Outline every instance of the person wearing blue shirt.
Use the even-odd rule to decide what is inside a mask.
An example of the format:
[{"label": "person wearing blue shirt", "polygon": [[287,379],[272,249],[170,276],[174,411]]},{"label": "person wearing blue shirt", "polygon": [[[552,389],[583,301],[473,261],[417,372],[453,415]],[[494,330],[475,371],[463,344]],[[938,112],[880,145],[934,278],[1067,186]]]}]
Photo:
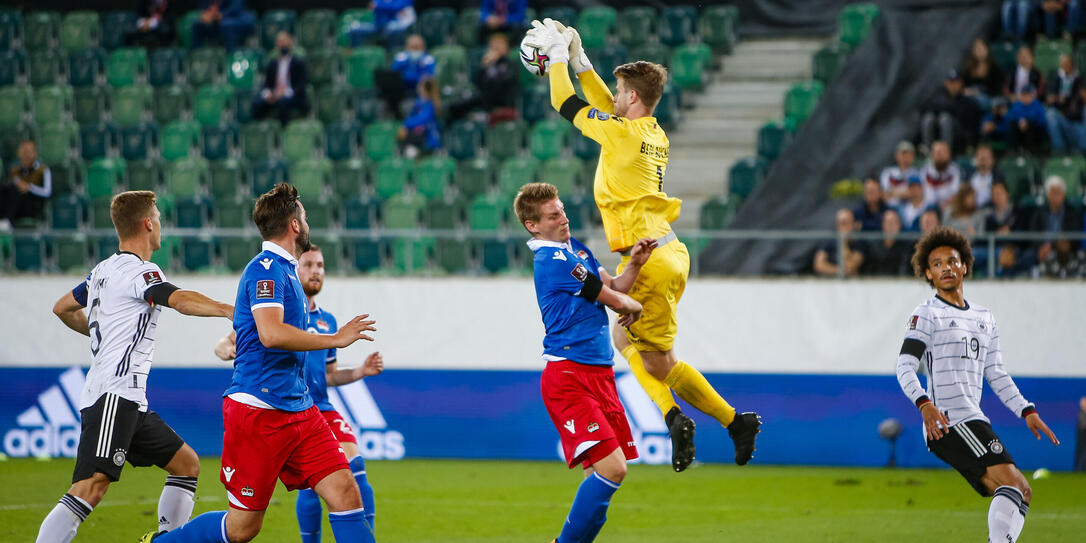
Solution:
[{"label": "person wearing blue shirt", "polygon": [[526,15],[527,11],[527,0],[482,0],[480,7],[480,33],[479,42],[484,44],[492,33],[502,33],[508,35],[513,42],[519,42],[524,31],[527,27]]},{"label": "person wearing blue shirt", "polygon": [[585,245],[570,236],[569,222],[556,187],[547,183],[528,183],[521,188],[514,201],[514,208],[519,221],[533,237],[527,244],[534,254],[534,280],[537,298],[546,332],[543,343],[543,359],[547,362],[541,378],[541,390],[545,406],[560,436],[564,455],[570,468],[582,463],[586,477],[579,488],[557,542],[592,542],[605,522],[610,500],[626,475],[626,461],[637,458],[638,454],[626,416],[616,390],[613,367],[613,350],[606,306],[619,313],[618,325],[628,326],[640,318],[642,305],[626,294],[655,247],[655,240],[643,238],[630,249],[630,262],[621,275],[612,278]]},{"label": "person wearing blue shirt", "polygon": [[422,151],[428,152],[441,148],[442,140],[437,118],[437,111],[440,106],[440,96],[436,82],[432,79],[425,79],[418,84],[418,96],[409,115],[404,121],[397,138],[405,144],[405,156],[412,159]]},{"label": "person wearing blue shirt", "polygon": [[1017,147],[1032,151],[1038,151],[1048,144],[1048,134],[1046,114],[1046,110],[1037,95],[1037,89],[1031,84],[1027,84],[1023,88],[1016,101],[1011,106],[1007,113],[1007,121],[1011,129],[1013,142]]},{"label": "person wearing blue shirt", "polygon": [[198,5],[201,10],[199,19],[192,23],[192,32],[193,48],[202,47],[208,39],[218,37],[222,43],[227,52],[231,52],[240,46],[245,39],[255,31],[255,15],[247,9],[244,0],[201,0]]},{"label": "person wearing blue shirt", "polygon": [[415,0],[372,0],[369,5],[373,11],[374,17],[373,22],[360,22],[356,24],[348,31],[351,47],[358,47],[375,35],[384,36],[389,46],[402,43],[405,33],[416,21],[417,15],[413,5]]},{"label": "person wearing blue shirt", "polygon": [[374,543],[373,532],[366,522],[362,499],[343,452],[309,393],[305,378],[306,352],[346,347],[361,339],[373,340],[363,332],[375,330],[367,315],[355,316],[334,334],[309,334],[309,303],[297,274],[297,257],[310,248],[306,214],[295,187],[281,182],[257,200],[252,216],[264,240],[262,252],[252,259],[241,275],[233,320],[237,341],[234,374],[223,402],[224,428],[221,479],[227,491],[230,510],[204,513],[172,532],[145,534],[140,543],[208,543],[249,541],[259,533],[278,478],[288,490],[311,488],[328,504],[330,526],[338,543]]},{"label": "person wearing blue shirt", "polygon": [[420,34],[412,34],[407,38],[404,50],[397,53],[388,69],[375,70],[375,83],[381,98],[387,105],[389,112],[402,119],[401,102],[407,97],[416,98],[416,89],[422,80],[434,77],[436,68],[436,62],[433,56],[426,51],[426,42]]}]

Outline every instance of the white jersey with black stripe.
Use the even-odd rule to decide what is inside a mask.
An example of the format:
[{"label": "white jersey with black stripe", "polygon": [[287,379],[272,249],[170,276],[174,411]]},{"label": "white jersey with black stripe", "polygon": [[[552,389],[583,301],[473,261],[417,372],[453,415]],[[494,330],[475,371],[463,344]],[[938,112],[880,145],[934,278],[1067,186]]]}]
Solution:
[{"label": "white jersey with black stripe", "polygon": [[[978,305],[955,306],[936,295],[916,308],[906,323],[906,342],[911,339],[923,343],[924,348],[920,358],[903,351],[899,356],[897,367],[898,381],[905,394],[915,403],[925,395],[932,400],[937,408],[945,413],[951,426],[970,420],[990,421],[979,408],[984,379],[1007,408],[1019,416],[1029,404],[1005,370],[1003,366],[996,323],[991,311]],[[926,388],[921,386],[918,373],[926,373]]]},{"label": "white jersey with black stripe", "polygon": [[80,410],[93,405],[102,394],[111,393],[139,404],[141,411],[147,411],[146,384],[152,361],[157,323],[161,308],[146,301],[143,296],[148,288],[165,281],[164,274],[156,264],[144,261],[134,253],[120,252],[99,263],[87,277],[87,301],[92,363],[86,379],[80,402]]}]

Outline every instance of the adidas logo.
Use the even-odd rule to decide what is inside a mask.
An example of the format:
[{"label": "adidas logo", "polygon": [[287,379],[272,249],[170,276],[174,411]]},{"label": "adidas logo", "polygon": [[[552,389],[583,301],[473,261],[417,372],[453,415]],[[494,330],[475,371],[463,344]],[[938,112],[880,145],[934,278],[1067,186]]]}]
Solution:
[{"label": "adidas logo", "polygon": [[957,327],[957,326],[956,322],[952,320],[949,325],[952,328]]},{"label": "adidas logo", "polygon": [[331,404],[355,430],[361,455],[366,459],[388,459],[393,460],[402,459],[405,453],[403,433],[388,429],[388,424],[363,380],[359,380],[346,385],[328,388],[328,396]]},{"label": "adidas logo", "polygon": [[16,417],[17,427],[7,431],[3,438],[3,452],[12,457],[72,457],[76,455],[80,433],[80,417],[78,406],[85,379],[81,368],[74,367],[65,371],[59,376],[57,384],[51,386],[38,395],[36,404],[29,407]]}]

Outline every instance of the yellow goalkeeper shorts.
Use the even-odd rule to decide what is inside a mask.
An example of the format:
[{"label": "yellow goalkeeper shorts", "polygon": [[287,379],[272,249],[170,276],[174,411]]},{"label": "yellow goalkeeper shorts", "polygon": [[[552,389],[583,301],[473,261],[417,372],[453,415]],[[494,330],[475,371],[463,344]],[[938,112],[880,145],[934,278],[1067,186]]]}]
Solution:
[{"label": "yellow goalkeeper shorts", "polygon": [[[637,279],[628,294],[644,306],[641,318],[625,331],[632,345],[639,351],[667,351],[672,348],[677,330],[677,305],[684,291],[689,272],[690,257],[686,246],[677,239],[655,249],[648,261],[642,268]],[[620,274],[629,262],[629,256],[624,256],[615,272]]]}]

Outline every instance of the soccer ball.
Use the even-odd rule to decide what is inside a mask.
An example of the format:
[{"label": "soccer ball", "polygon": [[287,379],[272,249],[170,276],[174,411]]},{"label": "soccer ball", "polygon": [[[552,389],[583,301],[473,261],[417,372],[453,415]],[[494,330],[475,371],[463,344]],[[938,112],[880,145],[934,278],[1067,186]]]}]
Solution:
[{"label": "soccer ball", "polygon": [[535,75],[541,77],[546,75],[550,61],[548,56],[539,48],[526,44],[522,41],[520,45],[520,59],[526,70]]}]

